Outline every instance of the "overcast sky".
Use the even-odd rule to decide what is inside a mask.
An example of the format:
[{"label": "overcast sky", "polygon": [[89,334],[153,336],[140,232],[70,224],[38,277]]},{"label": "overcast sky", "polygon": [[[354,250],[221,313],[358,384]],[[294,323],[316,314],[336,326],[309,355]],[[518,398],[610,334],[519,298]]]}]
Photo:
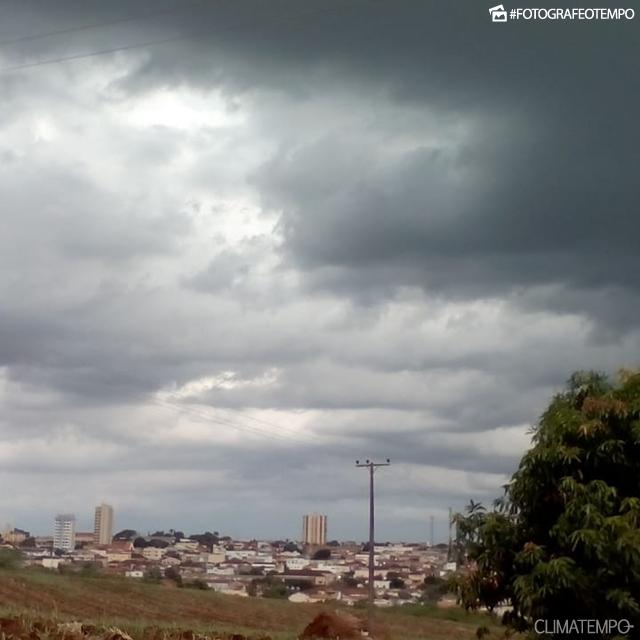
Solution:
[{"label": "overcast sky", "polygon": [[91,528],[93,506],[103,500],[115,505],[116,528],[214,530],[241,537],[299,538],[303,513],[327,513],[330,538],[364,539],[367,534],[367,477],[353,465],[356,458],[392,458],[392,466],[377,475],[379,539],[427,540],[431,514],[440,540],[445,538],[447,507],[496,498],[529,442],[528,429],[574,369],[615,370],[640,363],[639,21],[490,23],[487,2],[359,0],[109,0],[5,0],[0,13],[0,522],[48,534],[57,511],[75,511],[81,531]]}]

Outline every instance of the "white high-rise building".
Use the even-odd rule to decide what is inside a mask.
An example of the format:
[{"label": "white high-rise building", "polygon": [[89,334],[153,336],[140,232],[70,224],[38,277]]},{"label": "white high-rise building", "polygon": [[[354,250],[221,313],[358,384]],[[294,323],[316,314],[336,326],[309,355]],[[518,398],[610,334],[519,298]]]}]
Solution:
[{"label": "white high-rise building", "polygon": [[54,549],[62,550],[68,552],[75,550],[75,528],[76,520],[74,514],[60,514],[56,516],[54,523],[54,528],[53,545]]},{"label": "white high-rise building", "polygon": [[95,508],[94,533],[94,543],[100,545],[104,545],[111,544],[113,535],[113,507],[107,504],[103,503]]},{"label": "white high-rise building", "polygon": [[312,514],[303,516],[303,543],[310,545],[322,545],[326,544],[327,532],[327,515]]}]

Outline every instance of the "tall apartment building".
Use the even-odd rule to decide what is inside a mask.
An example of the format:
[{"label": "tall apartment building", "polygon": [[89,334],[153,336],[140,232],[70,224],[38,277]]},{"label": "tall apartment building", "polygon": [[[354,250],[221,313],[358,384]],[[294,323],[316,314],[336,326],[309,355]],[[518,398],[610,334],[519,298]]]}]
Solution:
[{"label": "tall apartment building", "polygon": [[75,523],[76,525],[75,515],[71,514],[60,514],[55,517],[54,525],[53,548],[69,552],[73,551],[75,548]]},{"label": "tall apartment building", "polygon": [[107,504],[103,503],[95,508],[94,533],[94,543],[101,545],[111,544],[113,535],[113,507]]},{"label": "tall apartment building", "polygon": [[313,545],[322,545],[326,544],[327,532],[327,516],[318,514],[303,515],[303,533],[302,540],[304,544]]}]

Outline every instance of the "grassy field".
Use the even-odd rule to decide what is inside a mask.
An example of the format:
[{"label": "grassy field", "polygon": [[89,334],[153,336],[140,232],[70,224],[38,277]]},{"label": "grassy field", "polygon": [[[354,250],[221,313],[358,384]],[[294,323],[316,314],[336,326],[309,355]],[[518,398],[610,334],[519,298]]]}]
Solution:
[{"label": "grassy field", "polygon": [[[255,637],[267,635],[276,640],[293,640],[318,612],[325,610],[335,610],[335,605],[313,605],[295,604],[285,601],[227,596],[208,591],[185,589],[122,578],[61,575],[43,569],[0,570],[0,615],[7,616],[23,615],[60,621],[76,620],[102,626],[119,626],[135,638],[142,637],[143,628],[153,626],[165,629],[187,629],[206,634],[222,636],[234,633]],[[498,631],[486,616],[469,614],[457,609],[451,610],[426,609],[422,607],[377,611],[376,638],[387,640],[463,640],[475,637],[476,627],[486,625]],[[364,616],[364,612],[351,609],[356,615]]]}]

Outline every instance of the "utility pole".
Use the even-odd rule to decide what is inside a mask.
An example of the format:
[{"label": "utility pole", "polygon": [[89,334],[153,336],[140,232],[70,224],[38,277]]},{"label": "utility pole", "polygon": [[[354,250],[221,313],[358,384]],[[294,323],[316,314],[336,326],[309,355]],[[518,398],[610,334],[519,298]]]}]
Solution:
[{"label": "utility pole", "polygon": [[375,532],[374,501],[374,474],[377,467],[390,466],[391,463],[388,457],[384,463],[377,463],[367,459],[363,464],[356,459],[356,467],[365,468],[369,469],[369,560],[368,573],[369,577],[368,594],[368,633],[370,638],[372,634],[375,592],[374,583],[374,554]]},{"label": "utility pole", "polygon": [[434,517],[432,514],[430,517],[430,546],[433,547],[434,545]]},{"label": "utility pole", "polygon": [[448,524],[449,528],[448,554],[447,558],[448,562],[452,562],[454,557],[452,528],[453,528],[453,514],[452,509],[450,506],[448,512],[449,516],[449,520]]}]

